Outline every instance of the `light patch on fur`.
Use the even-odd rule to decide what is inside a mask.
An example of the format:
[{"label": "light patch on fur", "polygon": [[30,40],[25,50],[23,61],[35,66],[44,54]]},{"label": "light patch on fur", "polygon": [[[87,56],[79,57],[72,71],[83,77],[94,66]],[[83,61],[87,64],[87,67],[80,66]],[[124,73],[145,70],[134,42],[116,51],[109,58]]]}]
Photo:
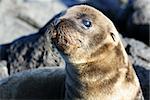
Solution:
[{"label": "light patch on fur", "polygon": [[[123,68],[119,70],[122,74],[121,74],[120,78],[121,77],[116,83],[114,87],[114,91],[112,95],[110,96],[113,98],[115,99],[113,100],[134,100],[135,97],[138,90],[140,86],[139,86],[138,82],[135,82],[135,84],[131,83],[126,83],[125,84],[124,79],[126,75],[127,69],[125,68]],[[135,79],[137,80],[136,77]]]}]

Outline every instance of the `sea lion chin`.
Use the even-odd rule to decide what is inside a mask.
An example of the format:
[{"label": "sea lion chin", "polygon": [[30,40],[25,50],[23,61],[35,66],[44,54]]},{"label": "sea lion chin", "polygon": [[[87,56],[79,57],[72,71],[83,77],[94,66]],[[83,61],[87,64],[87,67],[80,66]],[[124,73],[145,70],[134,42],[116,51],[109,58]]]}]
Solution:
[{"label": "sea lion chin", "polygon": [[141,100],[136,98],[140,94],[140,98],[142,98],[141,90],[138,79],[130,63],[126,52],[119,37],[118,32],[112,22],[103,14],[99,11],[92,7],[85,5],[78,5],[70,8],[61,16],[54,21],[55,33],[52,33],[52,38],[54,43],[62,54],[65,59],[66,63],[66,70],[67,74],[66,83],[66,99],[96,99],[111,100],[115,98],[115,100]]}]

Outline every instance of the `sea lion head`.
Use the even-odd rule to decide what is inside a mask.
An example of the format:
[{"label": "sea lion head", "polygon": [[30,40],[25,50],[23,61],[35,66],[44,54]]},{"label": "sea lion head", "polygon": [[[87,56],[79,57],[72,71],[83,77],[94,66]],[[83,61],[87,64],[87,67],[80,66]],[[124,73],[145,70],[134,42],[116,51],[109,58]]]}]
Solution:
[{"label": "sea lion head", "polygon": [[61,16],[57,17],[54,21],[55,31],[56,29],[55,33],[52,33],[52,38],[55,44],[58,48],[59,50],[63,52],[63,55],[67,56],[69,62],[76,63],[82,63],[91,62],[98,59],[102,59],[106,56],[108,56],[113,52],[115,52],[115,48],[120,45],[120,41],[118,33],[112,22],[102,13],[96,9],[92,7],[85,5],[77,5],[68,9],[64,12],[63,12]]}]

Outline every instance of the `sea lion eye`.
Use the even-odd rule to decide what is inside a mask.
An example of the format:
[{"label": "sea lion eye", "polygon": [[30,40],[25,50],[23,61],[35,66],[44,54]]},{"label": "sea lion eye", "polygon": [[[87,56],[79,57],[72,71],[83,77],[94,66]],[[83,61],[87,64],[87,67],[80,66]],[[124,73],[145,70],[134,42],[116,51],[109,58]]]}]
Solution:
[{"label": "sea lion eye", "polygon": [[86,28],[87,29],[91,27],[92,26],[92,22],[88,19],[83,19],[82,22],[83,24]]}]

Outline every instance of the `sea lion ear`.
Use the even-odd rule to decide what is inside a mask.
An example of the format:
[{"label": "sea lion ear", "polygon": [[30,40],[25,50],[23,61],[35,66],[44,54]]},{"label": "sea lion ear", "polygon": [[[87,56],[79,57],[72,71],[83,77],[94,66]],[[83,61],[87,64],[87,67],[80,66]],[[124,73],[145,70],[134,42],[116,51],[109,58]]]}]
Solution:
[{"label": "sea lion ear", "polygon": [[118,44],[120,40],[119,34],[117,30],[113,24],[111,27],[109,25],[108,31],[110,35],[110,37],[111,37],[113,42],[115,42],[115,45],[119,45]]},{"label": "sea lion ear", "polygon": [[112,23],[112,25],[108,25],[107,29],[108,28],[107,30],[110,35],[110,36],[114,42],[117,42],[118,38],[117,40],[118,37],[117,36],[118,33],[116,29],[113,25]]},{"label": "sea lion ear", "polygon": [[114,42],[116,41],[116,38],[114,33],[110,32],[110,34]]}]

